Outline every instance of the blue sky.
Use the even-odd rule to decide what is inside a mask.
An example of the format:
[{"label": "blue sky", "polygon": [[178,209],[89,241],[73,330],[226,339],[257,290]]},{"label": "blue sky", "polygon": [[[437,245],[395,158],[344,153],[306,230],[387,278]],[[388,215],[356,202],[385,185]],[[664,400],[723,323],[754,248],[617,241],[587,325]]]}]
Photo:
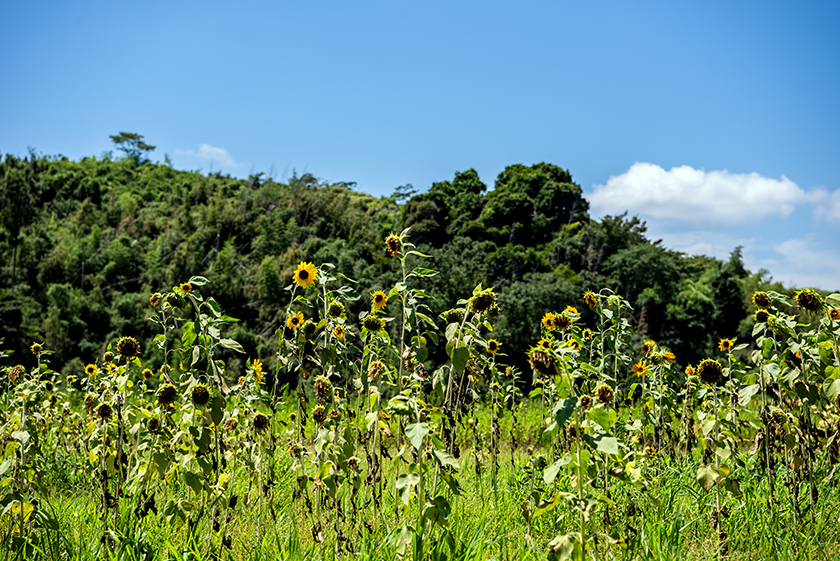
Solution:
[{"label": "blue sky", "polygon": [[417,2],[5,2],[0,5],[0,48],[4,62],[0,102],[0,152],[26,156],[28,149],[77,159],[112,149],[109,135],[122,131],[138,132],[157,147],[151,158],[162,161],[167,153],[178,168],[228,172],[239,177],[262,171],[282,180],[295,170],[333,181],[357,181],[359,190],[378,195],[389,195],[396,186],[410,183],[420,190],[472,166],[489,186],[507,164],[547,161],[569,169],[592,203],[594,217],[627,211],[647,221],[651,237],[676,250],[726,258],[736,245],[744,245],[745,262],[753,272],[763,267],[784,284],[840,290],[840,36],[840,4],[824,2],[432,2]]}]

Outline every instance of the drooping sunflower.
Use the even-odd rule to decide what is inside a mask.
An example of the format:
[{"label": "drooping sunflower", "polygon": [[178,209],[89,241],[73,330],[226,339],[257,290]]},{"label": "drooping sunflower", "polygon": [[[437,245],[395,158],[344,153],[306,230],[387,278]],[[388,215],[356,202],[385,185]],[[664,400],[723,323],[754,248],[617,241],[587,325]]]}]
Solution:
[{"label": "drooping sunflower", "polygon": [[158,306],[160,302],[162,297],[160,293],[155,293],[149,298],[150,306],[154,308]]},{"label": "drooping sunflower", "polygon": [[255,359],[252,364],[254,372],[255,377],[258,385],[262,385],[263,375],[263,364],[257,359]]},{"label": "drooping sunflower", "polygon": [[565,332],[572,326],[573,320],[570,316],[565,313],[554,316],[553,324],[555,329],[561,332]]},{"label": "drooping sunflower", "polygon": [[602,384],[596,388],[595,393],[597,401],[602,404],[606,404],[610,403],[613,395],[613,391],[610,385]]},{"label": "drooping sunflower", "polygon": [[463,311],[459,309],[451,309],[442,313],[441,316],[446,322],[448,324],[456,323],[460,324],[464,317]]},{"label": "drooping sunflower", "polygon": [[675,354],[674,353],[669,351],[666,351],[661,354],[662,359],[667,362],[669,363],[673,363],[676,358]]},{"label": "drooping sunflower", "polygon": [[303,323],[302,330],[305,336],[310,339],[317,333],[318,329],[318,324],[311,320],[308,320]]},{"label": "drooping sunflower", "polygon": [[829,318],[833,321],[840,321],[840,309],[836,308],[833,308],[828,310],[828,314]]},{"label": "drooping sunflower", "polygon": [[379,361],[374,361],[370,363],[368,370],[368,376],[370,380],[374,380],[378,378],[384,368],[384,364]]},{"label": "drooping sunflower", "polygon": [[500,343],[494,339],[491,339],[487,341],[487,350],[489,353],[494,355],[497,354],[500,348]]},{"label": "drooping sunflower", "polygon": [[824,305],[822,298],[817,292],[812,289],[808,288],[797,292],[796,297],[797,302],[801,308],[809,311],[816,312],[821,311]]},{"label": "drooping sunflower", "polygon": [[399,252],[402,244],[399,237],[392,233],[385,240],[386,247],[388,252],[391,257],[395,257]]},{"label": "drooping sunflower", "polygon": [[288,316],[287,315],[286,326],[289,329],[293,329],[295,330],[301,327],[304,322],[304,315],[300,312],[295,312]]},{"label": "drooping sunflower", "polygon": [[589,307],[593,309],[597,308],[598,304],[597,299],[595,295],[592,291],[586,291],[583,296],[584,301]]},{"label": "drooping sunflower", "polygon": [[648,340],[646,341],[645,341],[642,347],[642,352],[647,355],[650,355],[656,348],[656,343],[652,340]]},{"label": "drooping sunflower", "polygon": [[88,377],[95,375],[98,371],[97,365],[93,364],[88,364],[85,368],[85,372]]},{"label": "drooping sunflower", "polygon": [[332,318],[344,317],[345,311],[345,306],[340,302],[336,300],[332,300],[329,305],[328,309],[328,313]]},{"label": "drooping sunflower", "polygon": [[142,375],[143,373],[143,378],[147,381],[151,380],[153,373],[151,369],[147,368],[143,370]]},{"label": "drooping sunflower", "polygon": [[719,384],[723,378],[723,373],[721,365],[718,361],[710,359],[704,359],[699,364],[697,370],[699,377],[705,382],[711,385]]},{"label": "drooping sunflower", "polygon": [[337,340],[344,340],[345,338],[344,330],[342,326],[337,324],[333,331],[333,333]]},{"label": "drooping sunflower", "polygon": [[756,323],[766,323],[770,315],[765,309],[760,309],[755,312],[754,316]]},{"label": "drooping sunflower", "polygon": [[181,294],[186,295],[190,294],[190,293],[192,289],[192,285],[191,284],[187,282],[188,283],[180,283],[179,286],[179,290]]},{"label": "drooping sunflower", "polygon": [[529,354],[529,361],[531,368],[545,375],[553,375],[558,373],[559,371],[551,355],[539,347],[534,347]]},{"label": "drooping sunflower", "polygon": [[105,421],[109,420],[112,414],[113,410],[111,406],[106,402],[101,402],[96,408],[96,414],[101,420]]},{"label": "drooping sunflower", "polygon": [[197,407],[202,407],[208,403],[210,399],[210,394],[209,390],[205,384],[201,383],[194,385],[190,393],[190,398],[193,404]]},{"label": "drooping sunflower", "polygon": [[718,347],[720,351],[727,352],[732,350],[734,346],[733,340],[727,338],[723,338],[719,340]]},{"label": "drooping sunflower", "polygon": [[175,386],[169,382],[160,386],[156,394],[157,403],[163,407],[169,407],[175,402],[178,396],[178,392]]},{"label": "drooping sunflower", "polygon": [[38,356],[41,354],[42,350],[42,345],[37,343],[33,343],[30,349],[33,355]]},{"label": "drooping sunflower", "polygon": [[362,321],[363,327],[369,331],[374,332],[379,332],[384,326],[384,322],[379,318],[372,314],[368,314]]},{"label": "drooping sunflower", "polygon": [[492,288],[487,288],[480,290],[474,291],[474,294],[470,300],[472,311],[476,313],[484,313],[491,309],[496,302],[496,296]]},{"label": "drooping sunflower", "polygon": [[755,292],[752,298],[753,303],[756,307],[762,309],[767,309],[772,305],[772,301],[768,294],[764,292]]},{"label": "drooping sunflower", "polygon": [[140,352],[140,346],[136,339],[132,337],[122,337],[117,344],[117,351],[120,355],[122,357],[127,360],[137,356]]},{"label": "drooping sunflower", "polygon": [[325,403],[332,400],[333,387],[331,381],[325,376],[321,375],[316,377],[313,385],[313,389],[320,403]]},{"label": "drooping sunflower", "polygon": [[326,411],[324,407],[318,404],[312,411],[312,418],[315,423],[320,426],[326,421],[327,417]]},{"label": "drooping sunflower", "polygon": [[160,429],[160,421],[156,418],[153,417],[148,420],[147,424],[147,428],[149,432],[154,433],[158,432]]},{"label": "drooping sunflower", "polygon": [[387,304],[387,298],[386,294],[382,291],[375,291],[372,297],[372,305],[378,310],[382,310]]},{"label": "drooping sunflower", "polygon": [[254,417],[252,421],[252,425],[255,431],[259,433],[264,432],[268,427],[269,422],[267,416],[261,413],[257,413]]},{"label": "drooping sunflower", "polygon": [[644,361],[639,361],[631,367],[631,372],[634,376],[639,377],[645,377],[648,369],[648,364]]},{"label": "drooping sunflower", "polygon": [[304,289],[308,288],[316,284],[317,280],[317,270],[313,263],[304,262],[302,261],[298,266],[293,276],[294,282]]}]

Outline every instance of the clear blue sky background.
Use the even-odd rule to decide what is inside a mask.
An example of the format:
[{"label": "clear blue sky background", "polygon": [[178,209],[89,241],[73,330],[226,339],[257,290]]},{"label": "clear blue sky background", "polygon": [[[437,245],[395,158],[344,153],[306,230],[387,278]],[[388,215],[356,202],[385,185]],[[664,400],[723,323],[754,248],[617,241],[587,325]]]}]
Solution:
[{"label": "clear blue sky background", "polygon": [[167,153],[178,168],[212,170],[242,176],[261,171],[283,180],[295,170],[333,181],[357,181],[359,190],[382,196],[409,182],[420,190],[473,166],[489,186],[505,165],[546,161],[568,168],[593,204],[594,217],[626,211],[647,220],[650,235],[676,250],[724,257],[741,244],[747,266],[755,271],[763,267],[784,283],[840,290],[840,8],[837,2],[398,2],[16,2],[0,4],[0,52],[4,53],[0,100],[0,152],[26,156],[28,148],[77,159],[112,149],[109,135],[122,131],[138,132],[157,147],[151,158],[162,161]]}]

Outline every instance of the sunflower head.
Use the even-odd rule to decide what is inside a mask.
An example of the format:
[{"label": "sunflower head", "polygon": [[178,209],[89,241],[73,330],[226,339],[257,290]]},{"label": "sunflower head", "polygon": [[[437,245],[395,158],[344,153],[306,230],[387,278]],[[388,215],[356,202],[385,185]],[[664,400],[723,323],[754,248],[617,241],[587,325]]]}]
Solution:
[{"label": "sunflower head", "polygon": [[459,309],[451,309],[442,313],[441,316],[447,324],[460,324],[463,319],[464,315],[463,311]]},{"label": "sunflower head", "polygon": [[333,331],[333,335],[335,336],[337,340],[344,340],[345,338],[344,330],[343,326],[339,325],[336,325]]},{"label": "sunflower head", "polygon": [[179,290],[182,295],[189,295],[192,289],[193,288],[191,284],[187,282],[188,283],[180,283],[179,286]]},{"label": "sunflower head", "polygon": [[263,364],[257,359],[255,359],[252,364],[254,372],[255,377],[258,385],[262,385],[263,375]]},{"label": "sunflower head", "polygon": [[582,347],[580,343],[577,339],[571,338],[569,338],[566,342],[566,346],[574,350],[575,351],[580,351]]},{"label": "sunflower head", "polygon": [[829,318],[833,321],[840,321],[840,309],[836,308],[832,308],[828,310],[828,314]]},{"label": "sunflower head", "polygon": [[770,308],[772,304],[772,300],[767,293],[758,291],[760,292],[755,292],[752,298],[752,302],[757,308],[764,309]]},{"label": "sunflower head", "polygon": [[302,330],[307,339],[311,339],[315,335],[318,330],[318,326],[313,320],[308,320],[303,323]]},{"label": "sunflower head", "polygon": [[268,428],[269,422],[267,416],[262,413],[257,413],[254,417],[252,421],[252,426],[254,430],[258,433],[262,433]]},{"label": "sunflower head", "polygon": [[169,293],[166,298],[166,300],[170,307],[175,308],[182,308],[184,304],[183,299],[178,294],[174,293]]},{"label": "sunflower head", "polygon": [[190,398],[193,404],[197,407],[202,407],[208,403],[210,399],[210,393],[208,387],[202,383],[194,385],[190,393]]},{"label": "sunflower head", "polygon": [[95,411],[97,415],[101,420],[105,421],[109,420],[113,412],[111,405],[106,402],[100,402]]},{"label": "sunflower head", "polygon": [[95,364],[88,364],[85,368],[85,373],[88,377],[93,376],[97,373],[98,370]]},{"label": "sunflower head", "polygon": [[328,313],[332,318],[344,317],[345,313],[345,306],[340,302],[336,300],[332,300],[328,307]]},{"label": "sunflower head", "polygon": [[591,329],[587,328],[585,328],[582,332],[582,338],[586,341],[588,341],[592,339],[593,333]]},{"label": "sunflower head", "polygon": [[321,405],[317,405],[312,412],[312,418],[315,423],[320,426],[325,422],[327,418],[327,414],[325,408]]},{"label": "sunflower head", "polygon": [[293,276],[293,279],[296,284],[305,289],[315,285],[317,281],[318,272],[313,263],[302,262],[298,266]]},{"label": "sunflower head", "polygon": [[550,349],[553,347],[552,343],[549,339],[543,338],[541,338],[539,342],[538,341],[537,346],[546,349]]},{"label": "sunflower head", "polygon": [[591,406],[592,404],[592,400],[591,396],[587,395],[584,395],[580,397],[579,402],[580,407],[584,410],[588,410]]},{"label": "sunflower head", "polygon": [[87,393],[85,397],[83,403],[83,409],[89,413],[92,412],[96,404],[96,395],[92,393]]},{"label": "sunflower head", "polygon": [[153,417],[148,420],[147,424],[147,428],[149,432],[154,433],[158,432],[160,429],[160,421],[156,418]]},{"label": "sunflower head", "polygon": [[402,243],[399,237],[392,233],[385,239],[385,243],[388,253],[392,257],[397,256],[401,248]]},{"label": "sunflower head", "polygon": [[719,384],[723,379],[723,373],[721,365],[718,361],[710,359],[704,359],[698,364],[697,373],[701,379],[708,384],[712,385]]},{"label": "sunflower head", "polygon": [[720,351],[726,352],[730,351],[734,348],[734,344],[732,340],[727,338],[723,338],[719,340],[718,347]]},{"label": "sunflower head", "polygon": [[818,312],[822,310],[824,306],[824,303],[821,296],[817,292],[809,288],[797,292],[796,297],[797,302],[801,308],[813,312]]},{"label": "sunflower head", "polygon": [[754,317],[756,323],[766,323],[770,315],[765,309],[760,309],[755,312]]},{"label": "sunflower head", "polygon": [[369,379],[373,380],[377,379],[383,370],[384,366],[382,362],[378,361],[374,361],[370,363],[368,370],[368,375]]},{"label": "sunflower head", "polygon": [[149,300],[151,307],[156,308],[159,304],[161,300],[162,297],[160,293],[155,293],[153,294],[152,294]]},{"label": "sunflower head", "polygon": [[548,312],[542,317],[541,322],[545,329],[550,331],[555,329],[555,314],[551,312]]},{"label": "sunflower head", "polygon": [[66,378],[67,383],[70,384],[75,383],[73,382],[77,381],[77,377],[73,375],[68,375]]},{"label": "sunflower head", "polygon": [[669,351],[664,351],[666,352],[661,353],[661,357],[664,361],[668,363],[672,363],[675,361],[676,357],[674,353]]},{"label": "sunflower head", "polygon": [[17,382],[24,373],[26,371],[22,365],[15,365],[17,366],[7,368],[7,373],[12,384]]},{"label": "sunflower head", "polygon": [[596,388],[595,392],[596,398],[598,402],[605,405],[610,403],[613,395],[613,390],[609,385],[605,384],[601,384]]},{"label": "sunflower head", "polygon": [[132,337],[122,337],[117,344],[117,352],[125,359],[130,359],[136,356],[140,353],[140,346],[136,339]]},{"label": "sunflower head", "polygon": [[178,392],[175,386],[169,382],[160,386],[156,394],[157,403],[162,407],[169,407],[175,402],[178,396]]},{"label": "sunflower head", "polygon": [[583,298],[586,305],[593,309],[598,308],[598,301],[596,295],[592,291],[588,291],[584,293]]},{"label": "sunflower head", "polygon": [[529,354],[529,363],[532,368],[533,369],[545,375],[553,375],[558,373],[559,371],[551,355],[539,347],[534,347]]},{"label": "sunflower head", "polygon": [[492,288],[488,288],[479,290],[480,284],[474,292],[473,296],[470,299],[471,308],[474,313],[484,313],[491,309],[496,302],[496,296]]},{"label": "sunflower head", "polygon": [[315,378],[313,388],[319,402],[324,403],[331,401],[333,389],[333,387],[330,381],[326,376],[320,375]]},{"label": "sunflower head", "polygon": [[304,321],[304,315],[300,312],[295,312],[288,316],[287,315],[286,326],[288,329],[297,330],[303,325]]},{"label": "sunflower head", "polygon": [[642,352],[647,355],[650,355],[656,348],[656,343],[652,340],[648,340],[643,343],[642,348]]},{"label": "sunflower head", "polygon": [[568,304],[564,310],[564,314],[568,314],[573,317],[571,318],[576,320],[576,316],[580,316],[578,310],[573,306],[569,305]]},{"label": "sunflower head", "polygon": [[644,377],[648,370],[648,364],[644,361],[639,361],[631,367],[631,372],[634,376],[639,377]]},{"label": "sunflower head", "polygon": [[142,371],[144,380],[149,381],[150,381],[153,375],[153,373],[151,369],[147,368]]},{"label": "sunflower head", "polygon": [[42,350],[42,345],[37,343],[33,343],[30,349],[33,355],[38,356],[41,354]]},{"label": "sunflower head", "polygon": [[382,310],[387,304],[387,298],[386,294],[382,291],[376,291],[372,296],[372,306],[378,310]]},{"label": "sunflower head", "polygon": [[379,332],[384,326],[384,322],[379,318],[372,314],[368,314],[362,321],[363,327],[371,332]]},{"label": "sunflower head", "polygon": [[489,353],[494,355],[497,354],[500,348],[500,343],[494,339],[491,339],[487,341],[487,350]]}]

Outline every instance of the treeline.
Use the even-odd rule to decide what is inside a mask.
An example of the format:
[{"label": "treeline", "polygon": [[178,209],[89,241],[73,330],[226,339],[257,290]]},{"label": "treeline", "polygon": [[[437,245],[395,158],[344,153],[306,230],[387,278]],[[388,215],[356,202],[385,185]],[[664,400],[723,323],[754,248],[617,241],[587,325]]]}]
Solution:
[{"label": "treeline", "polygon": [[[299,261],[328,262],[353,281],[361,297],[347,315],[354,322],[360,310],[369,309],[371,292],[389,289],[402,278],[396,261],[388,258],[383,241],[388,234],[410,226],[410,237],[429,258],[412,264],[441,272],[423,283],[435,298],[429,302],[435,315],[453,306],[479,283],[497,290],[501,313],[495,333],[510,361],[528,372],[524,353],[538,336],[541,315],[573,305],[589,320],[582,295],[587,290],[612,289],[633,304],[637,333],[672,349],[681,364],[693,363],[708,354],[719,337],[749,336],[753,320],[749,297],[759,288],[786,292],[780,284],[770,284],[765,272],[753,274],[746,270],[737,247],[727,262],[670,251],[645,237],[645,223],[625,215],[591,220],[586,200],[568,172],[552,164],[512,165],[499,174],[492,190],[470,169],[417,195],[409,186],[398,188],[392,196],[379,198],[355,191],[353,183],[330,183],[305,174],[280,183],[259,173],[242,180],[218,173],[206,175],[134,159],[39,157],[32,153],[27,159],[7,155],[0,165],[0,260],[0,338],[5,338],[4,348],[16,351],[12,360],[26,365],[33,340],[55,351],[54,365],[63,365],[63,374],[78,374],[122,335],[149,342],[156,332],[147,319],[149,296],[200,274],[212,281],[203,289],[220,303],[226,314],[241,319],[231,334],[251,356],[261,358],[271,370],[276,349],[275,331],[284,324],[292,272]],[[241,357],[227,357],[232,377],[241,367]]]}]

